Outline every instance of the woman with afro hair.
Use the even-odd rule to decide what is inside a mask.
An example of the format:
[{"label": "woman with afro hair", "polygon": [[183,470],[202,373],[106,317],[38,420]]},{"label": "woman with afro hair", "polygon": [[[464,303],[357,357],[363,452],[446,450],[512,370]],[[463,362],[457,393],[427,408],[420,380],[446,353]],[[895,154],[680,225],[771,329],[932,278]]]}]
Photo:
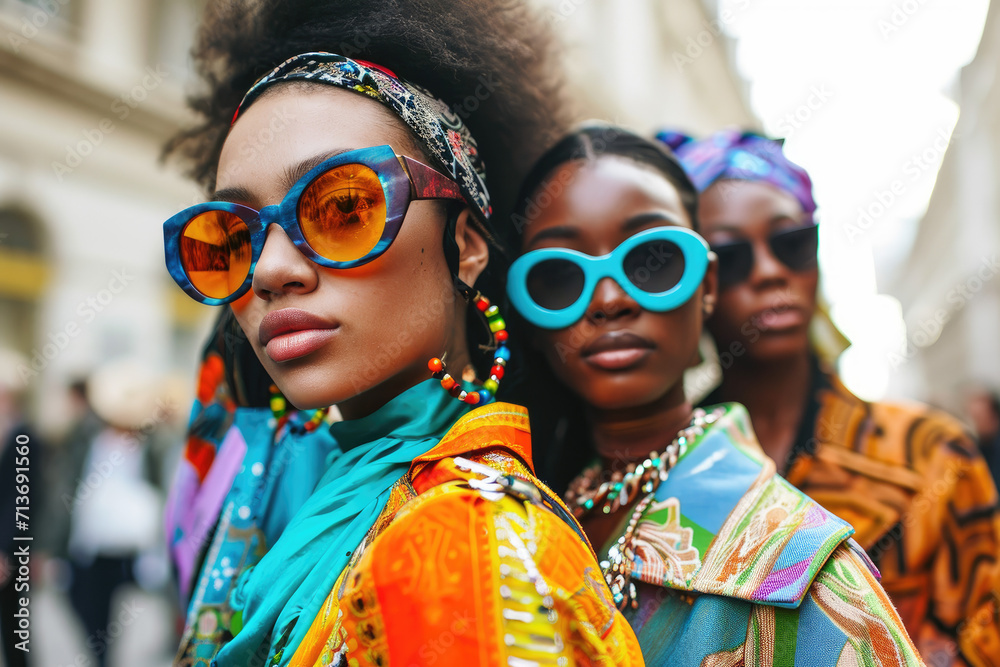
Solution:
[{"label": "woman with afro hair", "polygon": [[505,322],[494,305],[503,255],[495,220],[506,220],[517,185],[537,154],[563,128],[559,82],[548,62],[552,45],[541,21],[522,5],[505,0],[403,2],[266,0],[210,3],[194,54],[203,86],[191,102],[202,122],[173,141],[167,151],[187,159],[193,176],[210,193],[209,201],[181,211],[164,224],[167,267],[178,285],[199,302],[220,307],[219,325],[206,350],[188,442],[169,505],[166,530],[188,614],[176,665],[642,665],[635,636],[614,606],[588,541],[563,505],[534,477],[526,410],[494,399],[511,357]]}]

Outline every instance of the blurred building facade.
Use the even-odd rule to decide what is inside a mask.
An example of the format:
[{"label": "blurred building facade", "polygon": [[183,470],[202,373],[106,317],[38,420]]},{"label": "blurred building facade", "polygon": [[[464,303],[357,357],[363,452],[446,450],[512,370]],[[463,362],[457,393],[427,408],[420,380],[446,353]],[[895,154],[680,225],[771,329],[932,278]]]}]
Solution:
[{"label": "blurred building facade", "polygon": [[988,384],[995,390],[1000,389],[1000,199],[997,194],[997,177],[1000,172],[1000,89],[997,85],[997,64],[1000,60],[1000,6],[991,2],[976,58],[964,68],[955,86],[954,97],[960,108],[960,115],[937,178],[928,209],[920,224],[909,258],[883,290],[897,296],[902,305],[907,332],[905,346],[896,359],[892,393],[913,396],[961,412],[961,386],[968,381]]},{"label": "blurred building facade", "polygon": [[[204,0],[0,0],[0,241],[0,344],[20,351],[32,362],[25,374],[35,411],[49,430],[59,430],[62,387],[73,378],[119,356],[138,356],[162,371],[176,371],[193,379],[197,353],[211,319],[210,309],[194,303],[175,287],[163,267],[161,222],[200,197],[197,188],[159,163],[160,150],[167,138],[188,121],[183,100],[185,87],[192,83],[188,53]],[[567,43],[565,62],[580,118],[606,118],[646,132],[668,123],[703,134],[725,124],[755,125],[712,1],[688,0],[666,3],[653,0],[535,0],[543,17]]]},{"label": "blurred building facade", "polygon": [[65,381],[116,357],[135,356],[163,372],[184,362],[192,368],[204,316],[203,307],[181,298],[163,269],[161,221],[197,197],[196,188],[158,164],[162,144],[186,119],[182,89],[190,77],[187,54],[200,9],[198,0],[0,0],[0,275],[0,345],[15,348],[31,361],[23,376],[42,426],[57,431]]},{"label": "blurred building facade", "polygon": [[734,19],[728,12],[720,16],[715,0],[534,0],[565,44],[564,67],[581,117],[609,120],[646,133],[669,126],[701,136],[728,125],[760,127],[750,108],[746,83],[737,75],[732,41],[725,35],[726,24]]}]

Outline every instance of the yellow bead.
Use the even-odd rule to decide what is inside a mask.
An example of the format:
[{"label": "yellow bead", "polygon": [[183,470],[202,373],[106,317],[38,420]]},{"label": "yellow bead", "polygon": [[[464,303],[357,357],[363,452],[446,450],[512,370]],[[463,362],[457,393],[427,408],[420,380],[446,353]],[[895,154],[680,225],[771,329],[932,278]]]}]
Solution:
[{"label": "yellow bead", "polygon": [[492,394],[494,394],[497,392],[499,385],[495,380],[489,379],[483,383],[483,387]]},{"label": "yellow bead", "polygon": [[500,316],[489,321],[489,327],[491,332],[495,333],[498,331],[506,329],[506,325],[504,320]]}]

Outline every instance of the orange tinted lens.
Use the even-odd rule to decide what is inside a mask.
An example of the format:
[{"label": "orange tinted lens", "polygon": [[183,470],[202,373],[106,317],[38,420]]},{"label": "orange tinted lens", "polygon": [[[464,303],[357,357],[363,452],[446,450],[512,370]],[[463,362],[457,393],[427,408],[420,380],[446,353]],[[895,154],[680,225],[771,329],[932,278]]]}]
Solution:
[{"label": "orange tinted lens", "polygon": [[213,210],[202,213],[193,218],[184,228],[180,241],[181,263],[192,285],[203,294],[212,298],[224,298],[234,294],[243,283],[250,269],[251,259],[251,239],[249,229],[239,217],[229,212]]},{"label": "orange tinted lens", "polygon": [[345,262],[362,258],[376,246],[384,231],[386,219],[386,203],[383,189],[376,173],[368,167],[358,164],[346,164],[332,169],[313,181],[300,196],[298,207],[299,223],[304,239],[320,255],[330,260]]}]

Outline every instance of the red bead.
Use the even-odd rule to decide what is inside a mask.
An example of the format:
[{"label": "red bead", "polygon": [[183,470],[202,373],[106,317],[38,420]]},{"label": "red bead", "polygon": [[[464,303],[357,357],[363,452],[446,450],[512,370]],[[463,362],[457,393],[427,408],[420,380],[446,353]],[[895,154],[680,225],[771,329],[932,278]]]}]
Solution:
[{"label": "red bead", "polygon": [[453,397],[458,398],[463,391],[462,387],[458,384],[454,384],[448,391]]},{"label": "red bead", "polygon": [[491,369],[490,374],[496,377],[497,381],[503,378],[505,370],[503,366],[495,365]]},{"label": "red bead", "polygon": [[451,390],[456,384],[455,379],[449,375],[445,375],[441,380],[441,386],[446,390]]},{"label": "red bead", "polygon": [[478,404],[480,401],[480,395],[476,392],[472,392],[467,394],[466,398],[464,399],[467,404],[474,405]]},{"label": "red bead", "polygon": [[506,329],[495,332],[495,337],[498,342],[503,342],[508,340],[508,333]]},{"label": "red bead", "polygon": [[428,367],[431,372],[434,373],[441,371],[443,368],[443,362],[438,358],[432,358],[428,363]]},{"label": "red bead", "polygon": [[476,306],[480,311],[484,312],[491,306],[490,302],[487,298],[483,297],[476,302]]}]

